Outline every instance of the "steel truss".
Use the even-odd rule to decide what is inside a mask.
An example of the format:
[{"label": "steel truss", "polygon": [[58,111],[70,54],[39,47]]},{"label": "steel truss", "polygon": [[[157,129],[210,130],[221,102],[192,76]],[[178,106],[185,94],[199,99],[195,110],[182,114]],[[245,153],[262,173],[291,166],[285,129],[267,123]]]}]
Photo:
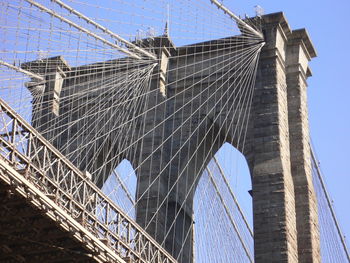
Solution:
[{"label": "steel truss", "polygon": [[86,247],[91,248],[99,262],[126,262],[122,259],[127,259],[133,262],[176,263],[175,259],[168,253],[148,234],[119,208],[92,183],[88,176],[79,170],[33,128],[7,105],[1,98],[0,101],[0,180],[14,188],[17,193],[25,197],[38,208],[42,210],[53,220],[58,221],[66,230],[74,233],[75,238],[84,243]]}]

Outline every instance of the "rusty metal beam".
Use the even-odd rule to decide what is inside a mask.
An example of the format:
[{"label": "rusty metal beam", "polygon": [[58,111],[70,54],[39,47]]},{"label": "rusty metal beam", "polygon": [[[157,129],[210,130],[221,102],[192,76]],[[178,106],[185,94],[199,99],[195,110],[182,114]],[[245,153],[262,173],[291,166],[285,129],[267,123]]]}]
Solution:
[{"label": "rusty metal beam", "polygon": [[[4,137],[0,137],[1,144],[6,146],[10,154],[0,154],[0,181],[4,184],[12,186],[16,194],[25,198],[26,202],[39,209],[41,213],[57,224],[59,228],[70,233],[87,248],[95,251],[94,257],[98,261],[104,261],[113,260],[117,262],[124,262],[118,254],[121,250],[126,252],[132,258],[139,262],[149,262],[176,263],[175,259],[163,248],[143,229],[129,217],[106,196],[79,170],[64,156],[8,106],[4,101],[0,99],[1,113],[14,120],[16,126],[14,130],[26,130],[31,135],[24,138],[29,147],[25,151]],[[128,234],[126,239],[122,228],[116,227],[115,231],[111,231],[109,217],[101,218],[91,208],[91,196],[94,196],[94,207],[103,206],[107,213],[117,216],[112,219],[115,225],[121,224],[134,233],[136,239],[131,240],[132,235]],[[82,213],[87,216],[89,221],[88,226],[83,226],[71,215],[77,216]],[[106,238],[109,242],[105,245],[96,235]],[[61,182],[67,178],[67,184],[62,188]],[[56,198],[52,200],[48,195],[55,194]],[[24,168],[28,172],[24,174],[21,172]],[[20,136],[13,133],[12,137]],[[117,243],[117,247],[110,245]],[[22,167],[17,168],[20,162]],[[3,125],[9,125],[5,121]],[[83,193],[78,189],[84,189]]]}]

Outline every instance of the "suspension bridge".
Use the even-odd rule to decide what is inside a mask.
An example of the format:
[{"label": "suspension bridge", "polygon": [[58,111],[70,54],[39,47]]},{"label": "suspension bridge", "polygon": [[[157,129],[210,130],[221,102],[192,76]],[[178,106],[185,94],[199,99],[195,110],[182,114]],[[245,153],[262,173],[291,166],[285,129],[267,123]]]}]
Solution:
[{"label": "suspension bridge", "polygon": [[[324,182],[317,158],[312,148],[309,133],[307,98],[307,78],[312,75],[308,62],[317,55],[306,29],[291,30],[283,12],[242,18],[221,2],[214,0],[149,0],[139,1],[105,0],[103,4],[88,0],[3,0],[0,4],[0,32],[2,41],[0,66],[0,262],[149,262],[153,263],[232,262],[350,262],[349,253]],[[234,148],[244,157],[249,168],[252,188],[250,194],[253,222],[241,206],[232,185],[232,175],[227,166],[235,166],[229,152]]]}]

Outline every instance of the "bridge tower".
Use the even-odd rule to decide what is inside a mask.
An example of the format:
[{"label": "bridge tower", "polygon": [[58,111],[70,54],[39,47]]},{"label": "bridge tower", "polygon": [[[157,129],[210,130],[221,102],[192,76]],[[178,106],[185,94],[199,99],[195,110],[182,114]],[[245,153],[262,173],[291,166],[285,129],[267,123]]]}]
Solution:
[{"label": "bridge tower", "polygon": [[[255,262],[320,262],[319,236],[316,199],[311,177],[311,164],[307,101],[307,79],[312,73],[307,63],[317,54],[305,29],[291,30],[283,13],[276,13],[262,16],[260,20],[265,40],[259,59],[252,106],[250,110],[250,117],[247,130],[247,137],[243,144],[239,143],[240,134],[237,134],[229,123],[238,123],[237,116],[231,114],[229,108],[215,108],[218,91],[210,85],[216,81],[207,65],[214,60],[219,63],[229,57],[231,53],[216,47],[224,45],[238,46],[239,39],[235,37],[211,41],[183,47],[175,47],[167,35],[154,39],[152,45],[159,48],[155,49],[160,62],[151,81],[151,89],[159,91],[148,96],[147,101],[145,118],[136,122],[133,131],[126,131],[116,139],[112,131],[108,140],[119,140],[134,145],[120,157],[117,162],[98,170],[106,175],[124,158],[128,159],[136,169],[137,179],[137,222],[176,258],[183,263],[192,262],[193,222],[193,198],[199,178],[194,175],[200,174],[223,143],[229,142],[245,156],[251,173],[254,227]],[[85,79],[90,71],[88,66],[70,70],[70,74],[77,74],[74,83],[65,80],[65,69],[70,67],[60,58],[53,58],[50,63],[50,74],[51,78],[47,77],[47,98],[45,110],[51,108],[50,120],[41,120],[48,125],[61,125],[69,119],[79,120],[80,111],[69,112],[69,107],[59,100],[60,94],[67,92],[69,86],[77,85]],[[55,146],[60,149],[67,155],[75,149],[75,145],[82,144],[91,138],[86,135],[73,136],[78,131],[73,128],[69,131],[61,132],[62,136],[55,141]],[[89,162],[89,157],[77,165],[83,170],[96,169],[108,160],[113,158],[118,149],[110,149],[96,153],[92,150],[83,156],[99,155],[94,163]],[[182,122],[190,112],[189,107],[194,108],[204,101],[209,106],[201,108],[190,121]],[[94,81],[113,72],[104,72],[95,65],[93,70],[101,72],[95,75]],[[152,129],[152,134],[143,133],[142,143],[133,143],[141,136],[140,129]],[[32,62],[22,66],[28,70],[41,68],[38,63]],[[200,133],[196,136],[189,136],[190,140],[181,140],[186,135],[199,127]],[[235,105],[234,96],[227,94],[224,105]],[[204,86],[208,87],[208,93],[198,95],[198,89]],[[201,83],[201,87],[194,85],[197,79],[208,77],[206,81]],[[176,77],[181,77],[181,81],[174,82],[174,68],[178,68]],[[216,72],[216,76],[225,74],[229,69],[223,67],[221,72]],[[194,65],[202,67],[200,71],[190,64],[194,61],[203,61]],[[229,82],[236,76],[228,76],[222,79]],[[223,84],[226,89],[233,94],[229,84]],[[171,134],[171,139],[164,143],[163,138]],[[189,99],[198,96],[187,106]],[[181,71],[181,65],[186,66],[186,71]],[[74,138],[75,142],[65,147]],[[185,88],[193,84],[192,90]],[[101,186],[103,179],[96,182]],[[228,126],[227,130],[217,129]],[[180,55],[187,52],[186,58]],[[176,113],[182,105],[183,110]],[[216,109],[213,111],[205,111],[212,108]],[[56,134],[46,134],[50,137]],[[185,206],[179,205],[185,202]]]}]

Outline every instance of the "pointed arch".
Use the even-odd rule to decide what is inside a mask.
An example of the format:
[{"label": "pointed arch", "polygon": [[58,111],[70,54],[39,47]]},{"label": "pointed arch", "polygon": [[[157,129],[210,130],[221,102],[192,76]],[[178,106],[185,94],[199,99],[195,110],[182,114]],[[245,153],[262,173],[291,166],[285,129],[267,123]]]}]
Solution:
[{"label": "pointed arch", "polygon": [[[248,262],[253,259],[253,238],[251,229],[252,221],[252,202],[251,197],[248,192],[251,188],[251,180],[250,173],[246,159],[238,150],[228,143],[224,143],[209,162],[199,178],[194,195],[193,204],[193,218],[194,222],[193,226],[193,248],[195,260],[199,262]],[[242,209],[236,203],[238,199],[239,204],[243,204]],[[211,244],[220,244],[218,248]],[[245,224],[249,222],[249,227]],[[243,216],[240,210],[243,210]]]},{"label": "pointed arch", "polygon": [[129,160],[123,159],[112,172],[102,185],[102,191],[108,196],[131,217],[135,219],[135,200],[137,180],[135,170]]}]

